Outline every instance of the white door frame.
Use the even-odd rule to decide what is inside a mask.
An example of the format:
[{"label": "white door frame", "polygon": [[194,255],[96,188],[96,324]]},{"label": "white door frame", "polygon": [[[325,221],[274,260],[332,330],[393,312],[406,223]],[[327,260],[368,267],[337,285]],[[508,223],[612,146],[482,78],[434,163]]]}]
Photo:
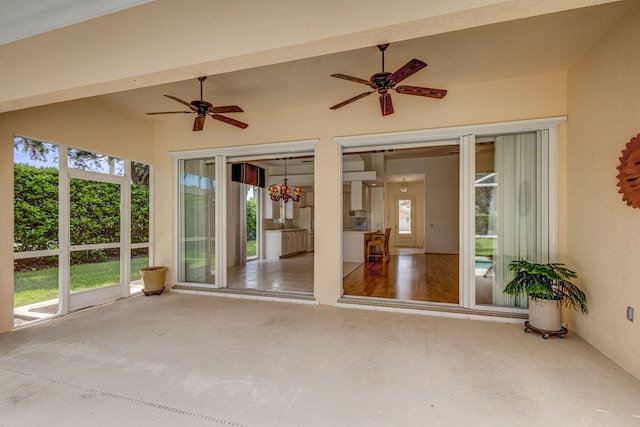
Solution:
[{"label": "white door frame", "polygon": [[[215,242],[216,259],[215,284],[190,283],[178,280],[178,267],[180,262],[179,255],[180,219],[183,215],[180,211],[178,186],[174,186],[173,201],[174,210],[173,239],[175,247],[173,265],[173,283],[192,287],[227,288],[227,241],[228,237],[227,228],[227,188],[228,178],[226,168],[227,160],[240,161],[261,160],[279,157],[283,154],[315,154],[315,147],[319,143],[318,139],[305,140],[266,144],[260,144],[232,147],[170,152],[169,154],[173,159],[174,182],[179,182],[180,162],[184,160],[209,158],[214,159],[216,164],[215,177],[217,185],[217,190],[215,194],[215,213],[216,217]],[[225,266],[225,268],[218,268],[218,266]]]},{"label": "white door frame", "polygon": [[[128,174],[121,176],[111,175],[74,169],[66,167],[65,192],[69,198],[64,206],[65,218],[64,229],[66,253],[65,266],[67,266],[65,283],[68,296],[68,312],[114,300],[129,293],[130,247],[130,209],[128,201],[130,197],[130,188],[127,184]],[[111,243],[99,244],[71,245],[69,240],[70,234],[70,187],[71,179],[79,179],[97,182],[113,183],[120,185],[120,241]],[[101,287],[72,293],[70,287],[70,268],[71,252],[86,250],[112,249],[113,248],[119,249],[120,257],[120,282],[115,284],[107,285]],[[125,161],[125,170],[129,170],[129,161]]]}]

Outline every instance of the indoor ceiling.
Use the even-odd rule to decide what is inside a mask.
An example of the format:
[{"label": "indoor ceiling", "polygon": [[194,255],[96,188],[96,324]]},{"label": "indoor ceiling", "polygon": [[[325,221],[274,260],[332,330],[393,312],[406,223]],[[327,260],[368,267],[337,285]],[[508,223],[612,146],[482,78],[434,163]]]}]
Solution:
[{"label": "indoor ceiling", "polygon": [[[402,84],[448,89],[450,97],[467,84],[532,75],[567,71],[636,1],[628,0],[585,8],[399,42],[391,44],[385,55],[386,71],[395,71],[414,57],[423,60],[429,66],[405,80]],[[216,105],[239,105],[247,112],[319,104],[330,106],[366,91],[367,87],[361,84],[330,77],[335,72],[366,79],[381,70],[381,54],[374,45],[368,48],[211,76],[204,83],[204,99]],[[144,115],[148,112],[181,110],[181,105],[163,96],[169,94],[187,101],[199,99],[199,83],[195,77],[189,80],[106,95],[95,98],[114,108],[148,121],[185,120],[181,115]],[[370,97],[342,108],[362,108],[365,103],[379,112],[377,100]],[[402,114],[402,95],[393,93],[396,114]],[[425,98],[423,102],[444,102]],[[241,120],[242,116],[232,115]]]}]

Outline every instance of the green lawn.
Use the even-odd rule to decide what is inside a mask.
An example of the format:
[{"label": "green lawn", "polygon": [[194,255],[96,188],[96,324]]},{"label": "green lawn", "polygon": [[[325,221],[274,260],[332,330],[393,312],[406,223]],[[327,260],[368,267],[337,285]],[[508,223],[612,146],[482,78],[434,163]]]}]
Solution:
[{"label": "green lawn", "polygon": [[495,252],[494,246],[496,241],[495,239],[487,238],[475,238],[475,256],[492,256]]},{"label": "green lawn", "polygon": [[246,254],[247,258],[256,256],[257,251],[256,248],[256,241],[254,240],[252,241],[247,241],[246,246]]},{"label": "green lawn", "polygon": [[[14,276],[14,307],[17,307],[58,298],[58,268],[49,268],[40,270],[25,272],[16,272]],[[85,290],[120,282],[119,273],[120,265],[119,260],[99,263],[87,264],[71,266],[71,291]],[[139,269],[148,266],[148,257],[132,258],[131,271],[131,280],[136,280],[140,278]]]}]

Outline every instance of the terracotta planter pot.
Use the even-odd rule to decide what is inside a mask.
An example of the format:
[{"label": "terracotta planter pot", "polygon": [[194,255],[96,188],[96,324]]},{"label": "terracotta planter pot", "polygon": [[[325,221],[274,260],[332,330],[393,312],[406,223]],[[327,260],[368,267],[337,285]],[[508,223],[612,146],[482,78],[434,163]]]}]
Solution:
[{"label": "terracotta planter pot", "polygon": [[562,327],[561,314],[561,301],[554,300],[534,299],[529,296],[529,325],[535,328],[546,331],[553,332],[561,331]]}]

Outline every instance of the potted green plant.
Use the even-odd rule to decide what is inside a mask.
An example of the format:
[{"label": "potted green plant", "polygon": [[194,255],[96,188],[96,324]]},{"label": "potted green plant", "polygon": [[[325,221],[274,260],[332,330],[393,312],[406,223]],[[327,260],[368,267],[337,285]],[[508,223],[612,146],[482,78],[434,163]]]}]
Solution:
[{"label": "potted green plant", "polygon": [[503,292],[511,296],[527,295],[529,299],[529,321],[525,323],[525,333],[532,329],[542,333],[544,339],[551,335],[556,335],[563,337],[567,330],[562,327],[561,316],[561,304],[587,314],[587,298],[584,292],[575,285],[571,280],[577,278],[577,273],[567,268],[563,263],[549,263],[545,264],[535,263],[522,259],[512,261],[508,267],[515,277],[508,283]]}]

